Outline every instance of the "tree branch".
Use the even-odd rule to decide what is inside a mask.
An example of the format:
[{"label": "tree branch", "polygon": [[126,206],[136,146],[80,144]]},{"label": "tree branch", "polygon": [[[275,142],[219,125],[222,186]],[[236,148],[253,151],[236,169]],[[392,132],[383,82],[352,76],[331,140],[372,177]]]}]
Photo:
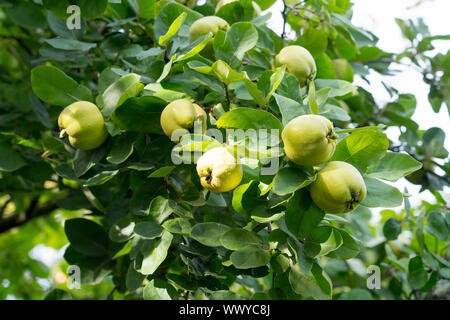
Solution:
[{"label": "tree branch", "polygon": [[0,220],[0,233],[3,233],[11,229],[22,225],[35,218],[48,215],[58,208],[58,205],[52,201],[47,203],[40,207],[37,206],[38,200],[37,198],[33,198],[30,203],[26,211],[21,213],[17,213],[7,217]]}]

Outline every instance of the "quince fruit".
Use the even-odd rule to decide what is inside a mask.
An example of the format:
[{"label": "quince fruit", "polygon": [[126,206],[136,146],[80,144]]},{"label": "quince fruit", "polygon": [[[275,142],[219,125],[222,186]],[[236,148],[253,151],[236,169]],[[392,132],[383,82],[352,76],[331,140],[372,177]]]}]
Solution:
[{"label": "quince fruit", "polygon": [[317,72],[316,64],[314,59],[308,50],[301,46],[293,45],[283,48],[275,58],[275,66],[277,67],[281,66],[285,64],[288,72],[294,75],[299,81],[302,87],[306,85],[308,81],[312,81],[315,77]]},{"label": "quince fruit", "polygon": [[312,199],[317,206],[326,212],[331,213],[344,213],[349,212],[356,208],[364,199],[367,192],[365,183],[360,173],[355,167],[348,163],[340,161],[330,161],[324,168],[320,170],[315,181],[312,182],[310,191]]},{"label": "quince fruit", "polygon": [[282,131],[282,138],[286,155],[293,162],[299,165],[306,166],[313,166],[324,162],[331,158],[335,150],[337,135],[334,131],[332,122],[323,116],[310,114],[299,116],[291,120]]},{"label": "quince fruit", "polygon": [[190,102],[188,99],[178,99],[168,104],[161,113],[160,122],[162,128],[165,134],[174,142],[178,142],[182,136],[190,132],[194,132],[197,127],[201,129],[199,133],[203,134],[206,130],[207,122],[207,113],[199,106]]},{"label": "quince fruit", "polygon": [[108,135],[102,114],[96,105],[87,101],[79,101],[67,106],[61,113],[58,119],[58,124],[61,130],[61,137],[67,134],[69,141],[73,147],[83,150],[89,150],[97,148],[104,143]]},{"label": "quince fruit", "polygon": [[335,59],[331,62],[333,62],[336,78],[337,79],[344,80],[352,83],[354,79],[354,76],[353,71],[350,64],[349,63],[346,59],[338,58],[340,59]]},{"label": "quince fruit", "polygon": [[231,190],[238,186],[242,180],[243,174],[242,166],[234,156],[224,147],[217,147],[206,152],[198,159],[196,167],[202,186],[211,191],[216,192],[226,192]]}]

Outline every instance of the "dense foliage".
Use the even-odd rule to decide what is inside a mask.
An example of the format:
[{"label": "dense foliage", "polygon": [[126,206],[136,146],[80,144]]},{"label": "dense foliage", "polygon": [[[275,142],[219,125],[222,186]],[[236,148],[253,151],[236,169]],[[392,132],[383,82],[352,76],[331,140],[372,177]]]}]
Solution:
[{"label": "dense foliage", "polygon": [[[450,211],[442,191],[449,183],[450,166],[443,129],[435,127],[422,132],[411,118],[417,108],[414,93],[401,93],[386,84],[392,101],[378,106],[371,92],[352,84],[354,74],[365,80],[370,71],[389,77],[398,63],[415,65],[430,88],[431,113],[450,106],[450,53],[431,55],[433,41],[450,39],[447,35],[431,35],[423,21],[396,21],[411,46],[398,55],[378,49],[376,35],[351,24],[352,10],[350,0],[284,0],[283,35],[278,35],[266,25],[271,14],[261,14],[251,0],[229,2],[216,10],[216,2],[122,0],[120,4],[105,0],[0,0],[0,233],[0,299],[11,296],[23,299],[51,298],[190,299],[449,299],[450,273],[449,253]],[[332,120],[339,139],[331,161],[344,161],[356,167],[363,176],[368,194],[359,207],[347,214],[328,214],[315,205],[310,196],[310,185],[323,165],[303,167],[292,162],[284,155],[280,132],[294,117],[314,112]],[[227,129],[267,129],[267,148],[261,150],[253,138],[235,136],[226,141],[196,133],[183,136],[180,144],[174,143],[163,133],[160,122],[161,111],[172,101],[185,98],[199,105],[208,114],[207,127],[220,130],[224,137]],[[210,192],[202,186],[190,154],[177,152],[191,150],[200,151],[225,143],[242,157],[244,176],[239,186],[230,192]],[[57,120],[63,108],[77,101],[90,101],[100,107],[109,136],[100,147],[85,151],[73,147],[60,133]],[[287,45],[299,45],[311,52],[318,70],[314,81],[303,84],[282,65],[274,65],[275,56]],[[434,194],[435,202],[410,207],[408,190],[399,190],[390,184],[404,177]],[[230,27],[189,41],[190,26],[201,17],[217,15],[225,20]],[[60,250],[66,244],[64,259],[51,270],[28,254],[39,243]],[[82,288],[67,290],[67,266],[80,266]],[[380,267],[381,289],[367,288],[368,266]],[[400,136],[392,142],[385,133],[390,126],[400,129]],[[372,208],[397,208],[382,210],[380,222],[372,223]],[[263,11],[271,7],[274,0],[254,0]],[[41,289],[42,279],[50,278],[53,291]],[[268,168],[274,160],[279,160],[279,169],[267,175]],[[80,13],[66,10],[71,4],[81,9]],[[209,56],[201,51],[209,45]]]}]

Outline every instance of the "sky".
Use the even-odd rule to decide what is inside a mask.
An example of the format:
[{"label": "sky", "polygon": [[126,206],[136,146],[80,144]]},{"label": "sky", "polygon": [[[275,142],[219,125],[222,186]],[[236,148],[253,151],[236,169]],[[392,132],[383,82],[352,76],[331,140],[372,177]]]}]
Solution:
[{"label": "sky", "polygon": [[[418,7],[414,7],[418,0],[354,0],[353,15],[352,23],[371,31],[380,39],[377,45],[382,49],[389,52],[398,53],[408,46],[408,42],[401,36],[400,30],[395,22],[395,18],[404,19],[422,17],[429,28],[432,34],[450,34],[448,15],[450,11],[450,0],[426,0]],[[427,100],[428,86],[424,84],[420,75],[414,70],[405,69],[394,77],[383,77],[384,81],[399,89],[401,93],[415,93],[418,102],[417,109],[413,118],[423,130],[436,126],[442,128],[446,133],[447,137],[445,147],[450,150],[450,121],[447,109],[444,105],[438,114],[433,112]],[[402,191],[406,185],[412,196],[410,200],[413,206],[419,204],[422,199],[433,202],[434,197],[427,191],[419,194],[420,188],[402,179],[393,184]],[[40,245],[32,251],[31,256],[39,259],[48,265],[53,263],[64,253],[64,248],[59,251]],[[388,94],[380,83],[381,77],[375,73],[368,76],[371,82],[370,89],[381,106],[390,99]],[[269,25],[276,33],[281,34],[282,28],[282,19],[281,12],[283,8],[282,0],[278,0],[268,11],[272,11],[272,17],[269,21]],[[450,41],[434,42],[436,52],[445,53],[450,49]],[[368,84],[359,78],[355,78],[355,84],[368,89]],[[396,140],[397,131],[391,130],[387,132],[391,139]],[[445,188],[445,193],[450,195],[450,188]],[[399,206],[395,211],[402,210]]]}]

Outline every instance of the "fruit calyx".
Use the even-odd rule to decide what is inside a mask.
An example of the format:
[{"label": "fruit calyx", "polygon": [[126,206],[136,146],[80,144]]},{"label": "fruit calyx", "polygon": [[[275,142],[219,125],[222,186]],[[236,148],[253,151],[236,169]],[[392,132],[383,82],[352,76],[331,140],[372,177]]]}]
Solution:
[{"label": "fruit calyx", "polygon": [[356,198],[362,194],[360,192],[356,192],[358,193],[352,194],[352,196],[351,200],[347,203],[347,207],[348,209],[352,209],[354,208],[354,204],[358,204],[359,202],[360,201]]},{"label": "fruit calyx", "polygon": [[209,184],[211,184],[212,178],[212,170],[208,170],[208,172],[205,178],[205,181]]},{"label": "fruit calyx", "polygon": [[335,133],[333,129],[331,129],[328,133],[326,137],[329,143],[336,141],[338,139],[338,135]]}]

